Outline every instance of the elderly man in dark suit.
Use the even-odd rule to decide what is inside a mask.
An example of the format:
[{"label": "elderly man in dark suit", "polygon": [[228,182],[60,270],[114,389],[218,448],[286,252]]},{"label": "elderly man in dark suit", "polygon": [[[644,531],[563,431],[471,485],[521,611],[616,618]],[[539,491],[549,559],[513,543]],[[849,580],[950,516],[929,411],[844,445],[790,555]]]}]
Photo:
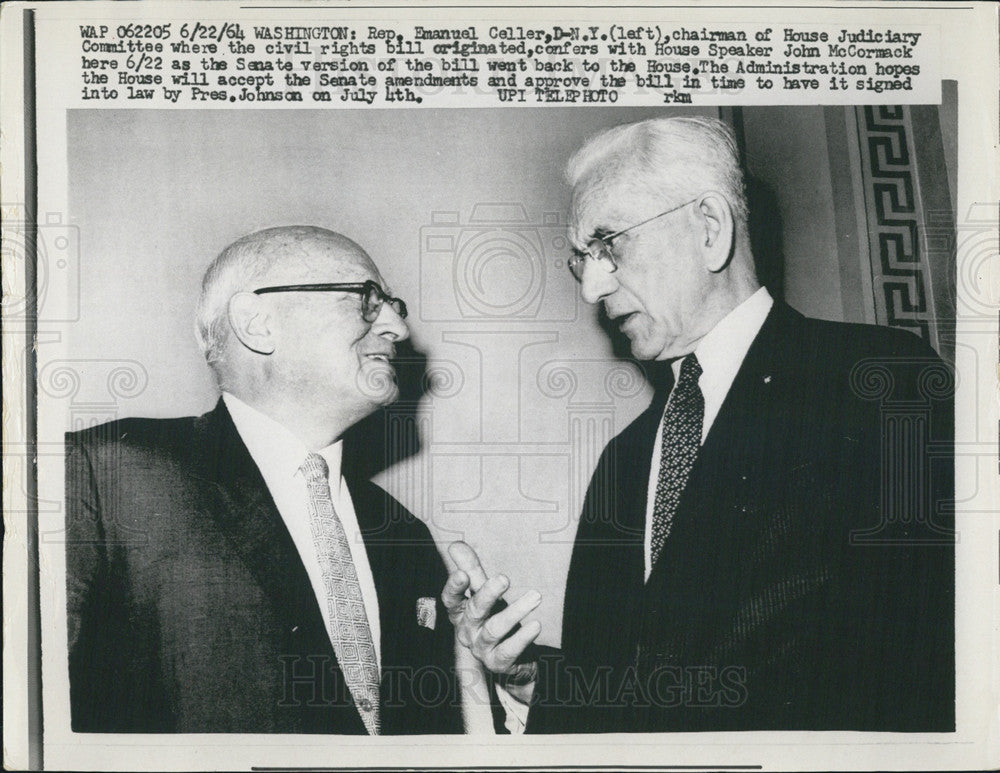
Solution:
[{"label": "elderly man in dark suit", "polygon": [[73,730],[97,732],[461,733],[462,721],[455,676],[453,630],[435,600],[447,573],[426,527],[376,485],[341,474],[342,436],[349,427],[398,396],[393,367],[395,344],[408,336],[405,304],[390,295],[375,265],[359,246],[342,235],[316,227],[282,227],[254,233],[227,247],[206,271],[196,333],[223,394],[215,409],[203,416],[167,420],[127,419],[67,435],[67,553],[70,686]]},{"label": "elderly man in dark suit", "polygon": [[628,339],[636,359],[662,362],[662,383],[651,406],[605,448],[586,495],[567,579],[561,653],[522,654],[538,623],[507,634],[531,609],[526,599],[490,616],[507,580],[486,577],[467,545],[453,548],[459,564],[442,594],[464,643],[509,686],[500,696],[509,708],[520,698],[528,732],[759,730],[945,731],[954,729],[954,589],[952,411],[948,369],[925,343],[905,331],[808,319],[770,296],[758,283],[748,233],[743,177],[732,132],[719,120],[674,118],[618,127],[592,139],[568,165],[573,194],[569,237],[578,250],[570,265],[586,302],[599,303]]}]

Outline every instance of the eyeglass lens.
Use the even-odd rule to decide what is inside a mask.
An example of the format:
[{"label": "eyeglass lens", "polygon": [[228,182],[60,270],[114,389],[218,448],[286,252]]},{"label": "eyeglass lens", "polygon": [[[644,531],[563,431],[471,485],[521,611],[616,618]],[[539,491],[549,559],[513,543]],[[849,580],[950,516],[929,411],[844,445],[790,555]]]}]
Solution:
[{"label": "eyeglass lens", "polygon": [[604,270],[610,273],[614,271],[616,267],[608,245],[602,239],[593,239],[588,245],[586,251],[576,256],[569,263],[570,268],[576,279],[582,281],[585,262],[589,260],[595,261]]},{"label": "eyeglass lens", "polygon": [[401,318],[405,318],[407,314],[405,303],[400,299],[387,297],[377,285],[371,284],[364,295],[363,300],[362,314],[363,318],[366,322],[373,323],[378,317],[385,302],[389,303],[391,307]]}]

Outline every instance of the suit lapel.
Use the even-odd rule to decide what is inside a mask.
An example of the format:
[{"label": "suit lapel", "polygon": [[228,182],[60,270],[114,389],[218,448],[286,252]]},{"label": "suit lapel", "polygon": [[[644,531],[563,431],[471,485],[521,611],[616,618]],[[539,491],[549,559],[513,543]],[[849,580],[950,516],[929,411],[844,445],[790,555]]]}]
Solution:
[{"label": "suit lapel", "polygon": [[[353,477],[346,479],[362,535],[378,599],[383,671],[406,661],[410,653],[399,651],[413,644],[409,640],[416,625],[417,614],[415,598],[420,595],[426,595],[429,591],[416,587],[419,580],[416,574],[417,549],[400,527],[408,515],[396,501],[374,483]],[[441,589],[435,588],[431,595],[435,598]]]},{"label": "suit lapel", "polygon": [[221,399],[214,410],[196,420],[195,451],[200,457],[193,468],[216,488],[219,506],[211,509],[211,515],[266,594],[272,600],[277,615],[288,619],[294,625],[325,634],[325,626],[303,563],[260,473],[236,429]]},{"label": "suit lapel", "polygon": [[402,574],[403,567],[393,567],[392,556],[386,553],[392,547],[391,536],[388,532],[389,517],[385,500],[379,502],[375,492],[380,491],[367,481],[361,481],[352,477],[346,481],[361,532],[379,603],[379,619],[383,634],[383,645],[385,640],[386,625],[392,622],[393,616],[389,607],[394,599],[399,598],[399,591],[395,586],[395,579]]},{"label": "suit lapel", "polygon": [[[673,374],[668,362],[646,363],[647,378],[654,388],[652,403],[611,444],[607,450],[615,455],[598,466],[591,488],[589,506],[592,510],[583,514],[583,519],[610,524],[615,530],[610,533],[601,533],[598,539],[627,544],[633,548],[638,547],[640,577],[645,568],[642,556],[649,483],[654,445],[667,400],[673,385]],[[608,513],[607,503],[611,503],[614,509]]]},{"label": "suit lapel", "polygon": [[775,460],[766,460],[762,449],[772,447],[775,419],[784,410],[782,396],[789,387],[794,363],[787,350],[787,342],[792,334],[798,314],[789,307],[776,302],[747,352],[691,470],[687,486],[679,502],[670,537],[646,585],[654,586],[663,581],[673,561],[691,560],[690,550],[694,542],[713,545],[736,527],[732,520],[740,504],[753,496],[748,489],[758,484],[760,470],[764,464],[774,465]]},{"label": "suit lapel", "polygon": [[629,661],[634,655],[640,621],[644,575],[644,529],[647,492],[653,443],[668,389],[656,392],[652,405],[608,445],[591,479],[575,541],[566,588],[563,622],[563,640],[568,660],[598,664],[619,664]]},{"label": "suit lapel", "polygon": [[324,671],[323,704],[315,706],[305,703],[301,707],[288,709],[297,718],[295,726],[306,732],[364,733],[365,729],[357,709],[343,698],[347,693],[325,622],[304,565],[260,472],[234,425],[224,403],[221,399],[215,409],[196,420],[192,452],[194,476],[205,479],[206,487],[214,491],[207,512],[271,604],[272,613],[283,629],[264,632],[283,648],[274,657],[287,655],[302,658],[321,658],[315,663]]}]

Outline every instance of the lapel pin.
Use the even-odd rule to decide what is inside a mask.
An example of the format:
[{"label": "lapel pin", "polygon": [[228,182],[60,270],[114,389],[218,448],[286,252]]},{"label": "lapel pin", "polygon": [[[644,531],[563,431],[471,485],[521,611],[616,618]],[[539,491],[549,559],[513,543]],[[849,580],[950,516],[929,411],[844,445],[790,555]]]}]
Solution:
[{"label": "lapel pin", "polygon": [[764,384],[770,384],[772,377],[771,375],[767,375],[763,377],[763,380]]},{"label": "lapel pin", "polygon": [[436,625],[436,600],[432,597],[422,597],[417,599],[416,606],[417,621],[419,626],[434,630]]}]

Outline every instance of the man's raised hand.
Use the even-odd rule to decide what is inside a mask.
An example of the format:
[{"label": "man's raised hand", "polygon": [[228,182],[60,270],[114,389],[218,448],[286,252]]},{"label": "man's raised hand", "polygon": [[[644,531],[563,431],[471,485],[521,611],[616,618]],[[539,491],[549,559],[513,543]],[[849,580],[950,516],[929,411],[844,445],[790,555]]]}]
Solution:
[{"label": "man's raised hand", "polygon": [[539,605],[542,596],[532,589],[508,606],[500,599],[509,586],[509,580],[503,575],[487,577],[474,550],[461,541],[450,544],[448,552],[456,566],[449,576],[442,593],[442,600],[456,631],[457,638],[489,671],[502,677],[502,682],[510,687],[524,685],[533,680],[536,664],[516,662],[526,647],[534,641],[541,629],[540,623],[534,620],[518,627],[519,623]]}]

